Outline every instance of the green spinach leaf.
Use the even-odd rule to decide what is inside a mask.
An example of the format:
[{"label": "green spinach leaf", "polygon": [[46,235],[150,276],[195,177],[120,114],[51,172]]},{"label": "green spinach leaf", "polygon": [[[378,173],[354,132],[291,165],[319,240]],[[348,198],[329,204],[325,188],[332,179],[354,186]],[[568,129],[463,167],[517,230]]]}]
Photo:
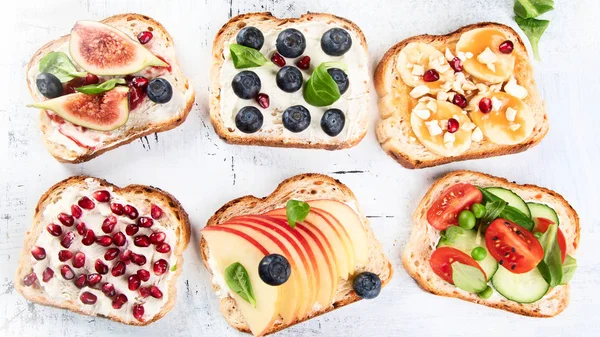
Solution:
[{"label": "green spinach leaf", "polygon": [[534,56],[536,60],[540,60],[539,51],[539,44],[541,37],[549,25],[550,21],[546,20],[541,20],[533,18],[524,19],[516,15],[515,20],[519,26],[524,32],[528,38],[531,44]]},{"label": "green spinach leaf", "polygon": [[310,207],[308,203],[302,201],[296,200],[289,200],[286,205],[286,216],[289,224],[291,228],[295,228],[296,222],[304,221],[310,211]]},{"label": "green spinach leaf", "polygon": [[341,96],[337,83],[335,82],[327,70],[331,68],[342,68],[345,72],[347,67],[343,64],[338,62],[325,62],[316,67],[304,87],[303,95],[306,102],[314,106],[321,107],[330,105],[337,101]]},{"label": "green spinach leaf", "polygon": [[452,279],[455,286],[466,291],[473,293],[478,293],[486,290],[487,286],[486,277],[482,271],[478,268],[458,262],[454,262],[451,264],[452,272]]},{"label": "green spinach leaf", "polygon": [[555,287],[560,284],[563,277],[563,268],[561,260],[561,253],[557,238],[557,234],[558,226],[554,224],[548,227],[547,231],[540,236],[539,240],[544,251],[544,258],[538,265],[538,269],[550,287]]},{"label": "green spinach leaf", "polygon": [[246,270],[243,265],[238,262],[234,262],[225,269],[224,273],[224,277],[228,287],[246,301],[255,307],[256,307],[256,301],[255,297],[253,293],[252,287],[249,276]]},{"label": "green spinach leaf", "polygon": [[76,88],[76,91],[86,94],[93,95],[103,93],[107,91],[114,89],[117,84],[124,84],[127,82],[121,78],[114,78],[104,82],[100,84],[92,84],[79,87]]},{"label": "green spinach leaf", "polygon": [[567,284],[572,278],[577,268],[577,260],[569,255],[566,255],[566,257],[562,267],[562,274],[563,272],[562,278],[560,284]]},{"label": "green spinach leaf", "polygon": [[463,234],[466,230],[458,226],[451,226],[446,229],[440,232],[442,238],[442,242],[449,245],[454,243],[456,239],[457,238]]},{"label": "green spinach leaf", "polygon": [[524,19],[535,18],[541,15],[554,9],[554,0],[516,0],[514,7],[514,12],[520,17]]},{"label": "green spinach leaf", "polygon": [[50,52],[41,59],[38,68],[40,72],[50,73],[54,75],[63,83],[67,82],[71,80],[76,77],[83,77],[87,75],[87,72],[78,72],[74,65],[66,54],[62,52]]},{"label": "green spinach leaf", "polygon": [[271,62],[259,51],[253,48],[252,48],[237,44],[231,44],[229,48],[234,66],[237,69],[259,67],[263,65]]}]

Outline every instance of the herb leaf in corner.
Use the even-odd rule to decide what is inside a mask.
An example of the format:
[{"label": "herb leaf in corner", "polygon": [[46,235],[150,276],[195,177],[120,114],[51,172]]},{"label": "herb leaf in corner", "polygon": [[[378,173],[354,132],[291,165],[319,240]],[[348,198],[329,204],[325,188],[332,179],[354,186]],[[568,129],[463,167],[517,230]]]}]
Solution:
[{"label": "herb leaf in corner", "polygon": [[484,291],[487,287],[486,277],[484,273],[478,268],[458,262],[451,263],[452,273],[452,278],[454,285],[463,290],[473,293],[478,293]]},{"label": "herb leaf in corner", "polygon": [[514,7],[514,12],[520,17],[524,19],[535,18],[541,15],[554,9],[554,0],[516,0]]},{"label": "herb leaf in corner", "polygon": [[43,57],[40,61],[38,68],[40,72],[53,74],[55,76],[63,83],[68,82],[76,77],[83,77],[88,74],[85,72],[78,72],[74,65],[66,54],[62,52],[50,52]]},{"label": "herb leaf in corner", "polygon": [[305,202],[297,200],[289,200],[286,205],[286,216],[289,224],[291,228],[295,228],[296,222],[300,222],[305,220],[310,210],[310,205]]},{"label": "herb leaf in corner", "polygon": [[485,204],[486,211],[485,215],[481,219],[479,230],[480,232],[485,233],[488,227],[495,219],[499,217],[504,210],[507,204],[505,201],[500,199],[501,200],[496,200],[489,202]]},{"label": "herb leaf in corner", "polygon": [[535,59],[539,61],[540,60],[539,51],[539,42],[543,34],[549,25],[550,21],[546,20],[541,20],[533,18],[524,19],[519,16],[515,16],[515,20],[519,26],[524,32],[530,41]]},{"label": "herb leaf in corner", "polygon": [[252,48],[237,44],[231,44],[229,48],[234,66],[237,69],[259,67],[270,62],[261,52],[253,48]]},{"label": "herb leaf in corner", "polygon": [[303,95],[306,102],[314,106],[321,107],[330,105],[337,101],[341,96],[338,85],[333,79],[327,70],[331,68],[342,68],[345,72],[346,65],[338,62],[325,62],[317,66],[306,83],[304,87]]},{"label": "herb leaf in corner", "polygon": [[549,226],[545,233],[540,236],[539,240],[544,252],[544,259],[538,264],[538,268],[543,277],[550,286],[551,287],[555,287],[560,284],[563,277],[563,269],[561,259],[561,253],[557,238],[557,234],[558,226],[554,224]]},{"label": "herb leaf in corner", "polygon": [[562,274],[563,272],[562,278],[560,284],[563,285],[569,283],[572,278],[577,268],[577,260],[569,255],[566,255],[566,257],[562,267]]},{"label": "herb leaf in corner", "polygon": [[252,288],[249,275],[243,265],[238,262],[234,262],[225,269],[224,273],[224,277],[227,284],[230,289],[236,293],[243,299],[247,302],[256,307],[256,300]]},{"label": "herb leaf in corner", "polygon": [[92,95],[103,93],[107,91],[114,89],[117,84],[124,84],[127,82],[121,78],[114,78],[104,82],[100,84],[93,84],[77,87],[75,90],[82,93]]},{"label": "herb leaf in corner", "polygon": [[446,229],[440,232],[442,238],[441,241],[442,242],[449,245],[453,244],[459,236],[461,236],[465,231],[466,230],[458,226],[451,226]]}]

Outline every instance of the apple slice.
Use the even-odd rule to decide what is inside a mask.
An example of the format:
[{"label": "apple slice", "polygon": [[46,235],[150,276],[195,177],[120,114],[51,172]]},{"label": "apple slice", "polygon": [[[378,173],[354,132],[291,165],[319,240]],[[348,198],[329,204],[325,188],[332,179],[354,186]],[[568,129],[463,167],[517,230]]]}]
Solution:
[{"label": "apple slice", "polygon": [[243,265],[248,273],[256,302],[256,308],[234,292],[230,292],[247,323],[252,333],[256,336],[260,336],[266,333],[272,326],[274,322],[278,317],[277,305],[280,300],[280,288],[268,285],[262,281],[258,273],[259,262],[270,252],[253,238],[242,232],[222,226],[210,226],[202,229],[202,234],[207,243],[210,254],[216,264],[214,272],[224,274],[226,268],[233,263],[238,262]]}]

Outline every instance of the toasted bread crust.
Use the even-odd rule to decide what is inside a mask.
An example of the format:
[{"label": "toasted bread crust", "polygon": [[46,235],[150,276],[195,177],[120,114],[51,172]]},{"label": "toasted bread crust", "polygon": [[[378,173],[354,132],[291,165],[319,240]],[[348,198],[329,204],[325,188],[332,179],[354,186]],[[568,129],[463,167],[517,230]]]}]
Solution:
[{"label": "toasted bread crust", "polygon": [[561,227],[567,239],[567,253],[574,254],[579,244],[580,236],[580,225],[578,215],[571,205],[559,194],[546,188],[528,184],[520,185],[501,178],[477,172],[467,171],[455,171],[444,176],[433,184],[420,203],[413,216],[414,225],[410,240],[405,249],[402,256],[402,262],[409,275],[417,282],[420,287],[432,294],[449,297],[453,297],[526,316],[539,317],[552,317],[563,311],[568,304],[570,295],[569,284],[550,289],[547,295],[537,302],[526,304],[522,304],[502,298],[494,300],[490,299],[486,300],[482,299],[475,294],[465,292],[446,282],[433,273],[429,264],[429,258],[438,242],[431,239],[436,236],[431,232],[438,232],[427,223],[426,214],[431,205],[446,188],[458,182],[469,182],[486,186],[498,186],[510,189],[515,193],[539,196],[545,203],[549,203],[556,211],[564,216],[560,220],[570,220],[561,223]]},{"label": "toasted bread crust", "polygon": [[[380,100],[379,105],[381,121],[379,122],[376,130],[378,139],[385,151],[394,159],[406,168],[415,169],[436,166],[452,162],[492,157],[522,152],[538,144],[547,134],[549,127],[545,106],[536,88],[532,68],[529,62],[527,50],[519,34],[510,27],[502,24],[490,22],[483,22],[462,27],[455,31],[445,35],[419,35],[404,40],[391,47],[384,55],[376,68],[374,76],[374,84]],[[409,123],[410,111],[399,110],[384,98],[389,95],[394,95],[395,90],[403,90],[399,95],[408,95],[408,87],[396,74],[395,66],[397,56],[404,47],[411,42],[436,43],[445,43],[449,40],[458,40],[461,34],[479,28],[496,28],[502,30],[514,39],[515,48],[513,52],[517,55],[517,59],[514,74],[518,82],[526,88],[529,94],[525,101],[531,108],[534,114],[540,114],[541,119],[534,129],[532,135],[518,145],[498,145],[488,142],[484,145],[477,148],[472,147],[463,154],[453,157],[445,157],[432,154],[428,159],[401,148],[394,143],[395,139],[384,131],[384,126],[387,118],[400,114],[405,123]],[[409,134],[402,134],[404,138],[409,138]],[[409,97],[404,99],[413,99]],[[423,147],[425,151],[429,151]]]},{"label": "toasted bread crust", "polygon": [[[54,185],[41,196],[36,206],[31,229],[27,232],[14,282],[16,290],[28,300],[39,304],[64,309],[84,315],[96,316],[79,309],[79,306],[69,302],[52,302],[45,297],[43,292],[33,288],[25,286],[22,282],[23,278],[30,270],[30,251],[36,240],[43,225],[40,221],[43,210],[51,203],[53,198],[60,194],[67,187],[83,183],[90,176],[73,176]],[[159,201],[164,205],[168,205],[168,209],[162,211],[173,213],[179,223],[176,229],[177,243],[173,251],[177,258],[177,266],[183,266],[183,254],[190,240],[190,225],[188,215],[178,200],[170,194],[155,187],[142,185],[130,185],[120,188],[100,178],[93,178],[102,186],[112,188],[115,193],[120,194],[132,192],[138,194],[142,194],[148,199]],[[134,321],[127,323],[121,320],[118,316],[110,315],[105,318],[125,324],[142,326],[150,324],[161,318],[171,310],[176,301],[176,282],[183,269],[178,267],[168,287],[169,299],[159,313],[150,320],[143,322]]]},{"label": "toasted bread crust", "polygon": [[213,65],[211,69],[211,89],[209,101],[211,122],[218,136],[228,143],[240,145],[252,145],[278,147],[309,148],[314,149],[337,150],[356,146],[367,134],[368,112],[364,113],[362,120],[357,122],[365,125],[364,131],[357,138],[338,143],[322,143],[296,139],[272,138],[254,138],[242,137],[231,134],[224,125],[223,121],[220,116],[220,71],[224,61],[223,54],[224,43],[235,33],[250,22],[274,21],[280,24],[293,23],[299,23],[312,20],[336,21],[345,28],[352,31],[360,37],[360,45],[368,52],[366,39],[360,28],[350,20],[327,13],[310,13],[304,14],[297,18],[277,18],[269,12],[240,14],[230,19],[218,32],[213,42]]},{"label": "toasted bread crust", "polygon": [[[335,199],[339,201],[357,200],[352,191],[346,186],[337,180],[325,175],[312,173],[308,173],[295,176],[282,181],[274,191],[268,196],[261,198],[250,195],[244,196],[230,201],[220,208],[208,221],[206,226],[214,226],[225,222],[232,217],[244,214],[252,214],[253,209],[259,209],[261,213],[281,206],[280,204],[293,197],[292,193],[303,196],[309,201],[311,195],[316,196],[311,199],[317,199],[324,192],[320,190],[320,186],[333,187],[338,195]],[[328,307],[311,313],[303,319],[298,319],[290,324],[276,323],[265,335],[271,334],[355,302],[362,299],[352,291],[345,296]],[[230,324],[240,331],[250,333],[250,330],[246,324],[235,324],[228,318],[225,310],[228,301],[234,301],[229,297],[221,300],[221,310]],[[212,273],[207,261],[209,253],[206,241],[201,238],[200,245],[200,252],[206,268]],[[388,276],[382,279],[382,287],[388,284],[393,275],[393,268],[390,261],[381,253],[385,260]],[[368,231],[371,232],[367,218],[358,210],[359,214]],[[302,190],[308,181],[311,187],[307,188],[304,192],[296,190],[295,186],[302,186]]]}]

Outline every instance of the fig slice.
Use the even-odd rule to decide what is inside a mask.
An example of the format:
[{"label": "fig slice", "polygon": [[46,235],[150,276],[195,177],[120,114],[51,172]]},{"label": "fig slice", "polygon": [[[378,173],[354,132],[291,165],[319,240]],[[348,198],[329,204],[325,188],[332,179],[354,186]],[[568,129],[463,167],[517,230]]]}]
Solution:
[{"label": "fig slice", "polygon": [[97,95],[89,95],[81,93],[75,93],[62,96],[33,104],[30,106],[42,109],[53,111],[64,119],[76,125],[99,131],[108,131],[116,129],[128,122],[129,110],[128,96],[129,88],[125,86],[119,86],[111,90]]},{"label": "fig slice", "polygon": [[169,67],[167,63],[163,61],[152,53],[142,45],[118,29],[102,23],[94,21],[78,21],[73,28],[71,32],[69,46],[70,55],[79,66],[88,72],[97,75],[126,75],[135,73],[149,66]]}]

